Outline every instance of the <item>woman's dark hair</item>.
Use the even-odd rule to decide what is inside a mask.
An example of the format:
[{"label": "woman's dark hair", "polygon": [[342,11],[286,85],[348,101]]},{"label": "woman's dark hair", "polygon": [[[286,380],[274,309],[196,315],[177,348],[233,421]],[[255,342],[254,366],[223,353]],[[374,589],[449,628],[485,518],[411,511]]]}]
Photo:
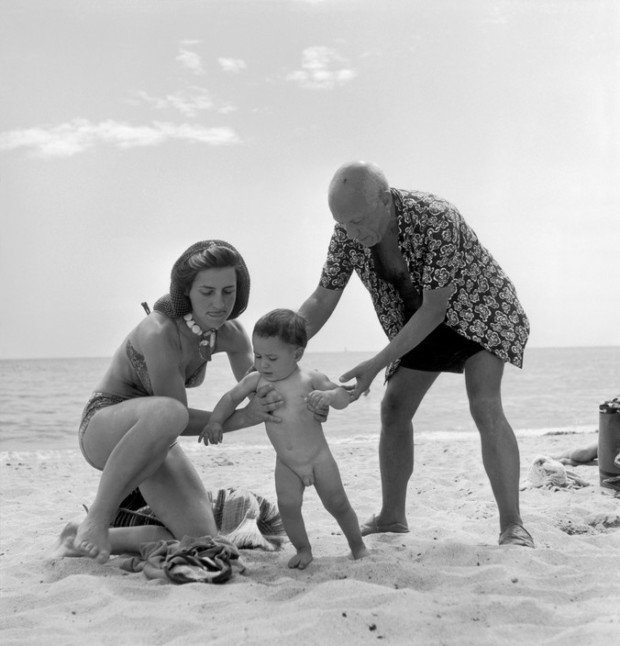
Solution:
[{"label": "woman's dark hair", "polygon": [[187,249],[174,264],[171,275],[170,293],[158,300],[154,306],[155,309],[175,318],[191,312],[191,303],[189,297],[189,292],[198,273],[207,269],[231,267],[235,269],[237,281],[235,303],[228,319],[233,319],[237,317],[247,308],[250,288],[250,279],[247,267],[242,257],[234,247],[225,241],[217,240],[209,240],[196,243]]},{"label": "woman's dark hair", "polygon": [[275,337],[288,344],[306,349],[307,341],[306,320],[294,311],[287,309],[275,309],[262,316],[256,323],[253,332],[254,335],[263,338],[270,338]]},{"label": "woman's dark hair", "polygon": [[192,255],[183,263],[178,266],[172,274],[171,281],[174,285],[174,289],[182,292],[188,295],[191,288],[197,275],[202,271],[215,268],[219,269],[233,267],[237,272],[239,265],[239,255],[227,247],[212,245],[211,247],[197,252]]}]

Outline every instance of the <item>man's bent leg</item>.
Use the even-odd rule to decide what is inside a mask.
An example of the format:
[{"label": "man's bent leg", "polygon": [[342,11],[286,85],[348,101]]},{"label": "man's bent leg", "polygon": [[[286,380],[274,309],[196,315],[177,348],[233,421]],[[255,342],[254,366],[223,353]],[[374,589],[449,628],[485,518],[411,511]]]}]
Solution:
[{"label": "man's bent leg", "polygon": [[487,351],[481,351],[468,360],[465,367],[465,378],[471,413],[480,433],[484,468],[489,478],[498,509],[500,520],[500,533],[515,527],[523,527],[519,509],[519,489],[520,461],[518,445],[514,433],[505,416],[501,400],[501,382],[505,363]]},{"label": "man's bent leg", "polygon": [[379,515],[373,517],[362,526],[362,535],[380,532],[408,532],[405,508],[408,482],[412,474],[414,456],[412,419],[424,396],[440,373],[399,368],[388,383],[381,407],[381,430],[379,448],[379,455],[382,489],[382,508]]}]

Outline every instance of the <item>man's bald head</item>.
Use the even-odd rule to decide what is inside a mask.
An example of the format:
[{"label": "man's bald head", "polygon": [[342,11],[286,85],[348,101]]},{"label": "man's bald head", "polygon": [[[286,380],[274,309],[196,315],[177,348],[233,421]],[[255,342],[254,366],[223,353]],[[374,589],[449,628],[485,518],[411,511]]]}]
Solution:
[{"label": "man's bald head", "polygon": [[381,169],[374,164],[361,161],[344,163],[336,172],[330,184],[328,194],[328,203],[334,220],[344,227],[348,237],[367,247],[374,246],[381,241],[389,225],[393,205],[388,183]]},{"label": "man's bald head", "polygon": [[330,210],[335,217],[339,214],[343,214],[353,210],[359,210],[365,207],[374,208],[378,201],[382,199],[389,186],[386,178],[382,171],[376,164],[362,161],[355,161],[345,163],[337,169],[330,183],[328,191],[328,202]]}]

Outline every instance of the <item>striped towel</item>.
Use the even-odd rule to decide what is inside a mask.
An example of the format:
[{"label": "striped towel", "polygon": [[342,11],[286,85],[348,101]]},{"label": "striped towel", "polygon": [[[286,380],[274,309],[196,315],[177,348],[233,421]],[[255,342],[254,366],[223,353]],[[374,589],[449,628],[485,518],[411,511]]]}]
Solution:
[{"label": "striped towel", "polygon": [[179,541],[175,540],[148,542],[141,544],[140,556],[122,556],[117,559],[118,566],[125,571],[134,572],[143,572],[148,579],[162,579],[177,583],[224,583],[232,577],[234,567],[242,573],[245,569],[236,547],[224,539],[207,536],[200,538],[186,537]]},{"label": "striped towel", "polygon": [[[218,490],[215,496],[211,494],[214,517],[221,536],[241,549],[260,548],[271,551],[280,548],[286,538],[285,532],[277,506],[261,496],[245,489],[231,487]],[[142,525],[163,525],[145,501],[139,490],[136,489],[122,501],[117,514],[111,525],[113,527],[124,527]]]}]

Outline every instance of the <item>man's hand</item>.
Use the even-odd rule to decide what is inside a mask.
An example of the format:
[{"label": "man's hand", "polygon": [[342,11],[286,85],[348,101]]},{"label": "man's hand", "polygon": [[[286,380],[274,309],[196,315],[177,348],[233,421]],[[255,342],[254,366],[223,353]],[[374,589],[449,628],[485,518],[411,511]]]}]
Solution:
[{"label": "man's hand", "polygon": [[375,364],[372,359],[370,359],[359,364],[355,367],[342,375],[340,379],[341,384],[355,378],[357,380],[355,385],[350,393],[351,401],[356,401],[362,395],[368,395],[372,382],[380,370]]},{"label": "man's hand", "polygon": [[281,422],[281,417],[274,415],[274,411],[281,407],[285,403],[282,397],[273,384],[265,384],[257,389],[255,396],[251,398],[250,403],[246,406],[245,410],[249,417],[257,424],[263,422],[277,423]]}]

